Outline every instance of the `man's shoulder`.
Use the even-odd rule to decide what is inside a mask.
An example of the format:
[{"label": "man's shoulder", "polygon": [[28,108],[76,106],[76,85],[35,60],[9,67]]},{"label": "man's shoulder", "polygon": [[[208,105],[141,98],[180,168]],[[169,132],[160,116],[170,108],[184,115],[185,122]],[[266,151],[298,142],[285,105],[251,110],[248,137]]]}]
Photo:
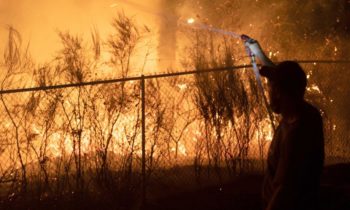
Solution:
[{"label": "man's shoulder", "polygon": [[[300,134],[306,137],[306,138],[311,137],[316,141],[320,142],[324,141],[318,141],[322,138],[323,140],[323,122],[322,117],[320,112],[317,108],[310,104],[306,102],[305,103],[299,123],[298,127],[300,130],[299,129]],[[316,134],[317,138],[314,138]],[[309,141],[311,142],[309,143],[313,142],[315,141]]]},{"label": "man's shoulder", "polygon": [[319,109],[309,103],[305,101],[302,110],[302,116],[301,116],[303,120],[308,121],[322,121],[322,117],[320,112]]}]

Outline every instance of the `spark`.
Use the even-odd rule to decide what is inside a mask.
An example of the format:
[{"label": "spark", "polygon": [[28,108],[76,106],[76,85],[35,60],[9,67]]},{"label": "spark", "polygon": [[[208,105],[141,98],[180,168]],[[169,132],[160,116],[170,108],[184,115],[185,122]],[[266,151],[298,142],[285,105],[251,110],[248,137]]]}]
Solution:
[{"label": "spark", "polygon": [[270,58],[278,56],[278,54],[281,52],[277,51],[275,52],[271,51],[270,50],[269,55]]},{"label": "spark", "polygon": [[330,41],[327,37],[326,39],[325,37],[326,45],[329,45]]},{"label": "spark", "polygon": [[314,85],[311,86],[310,89],[315,91],[319,93],[321,93],[321,92],[318,86],[314,84]]},{"label": "spark", "polygon": [[178,84],[177,87],[182,91],[186,89],[187,88],[187,84]]},{"label": "spark", "polygon": [[272,58],[273,52],[271,50],[269,53],[269,58]]},{"label": "spark", "polygon": [[195,20],[194,18],[191,18],[187,19],[187,21],[188,24],[192,24],[196,21]]},{"label": "spark", "polygon": [[187,151],[185,145],[181,144],[179,144],[179,146],[178,150],[180,153],[181,154],[184,156],[187,156]]}]

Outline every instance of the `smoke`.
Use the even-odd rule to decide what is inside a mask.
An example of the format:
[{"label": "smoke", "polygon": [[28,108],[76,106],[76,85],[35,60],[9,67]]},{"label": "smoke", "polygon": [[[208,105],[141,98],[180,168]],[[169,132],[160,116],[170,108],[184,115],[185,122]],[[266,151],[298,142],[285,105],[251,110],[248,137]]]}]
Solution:
[{"label": "smoke", "polygon": [[[324,45],[326,39],[332,42],[334,42],[340,39],[349,38],[350,10],[350,2],[343,0],[339,1],[323,0],[318,1],[316,0],[307,1],[295,0],[244,0],[230,0],[232,1],[219,0],[214,2],[205,0],[199,1],[188,1],[187,6],[192,13],[198,16],[203,21],[226,30],[250,35],[261,42],[269,50],[284,52],[288,52],[279,56],[287,58],[287,57],[294,58],[300,54],[290,50],[291,47],[295,48],[304,44],[303,41],[309,42],[309,47],[315,48],[315,45]],[[334,45],[329,47],[334,49]],[[311,55],[316,57],[316,54]]]},{"label": "smoke", "polygon": [[[39,61],[45,61],[53,56],[59,45],[57,31],[68,31],[80,35],[88,35],[92,27],[96,27],[102,36],[108,34],[111,29],[110,22],[118,10],[124,10],[127,15],[133,17],[142,24],[148,25],[154,32],[155,37],[160,32],[159,43],[159,59],[164,60],[176,59],[175,49],[179,49],[178,43],[179,39],[176,34],[178,21],[182,18],[194,17],[220,28],[230,31],[247,34],[257,39],[270,50],[279,51],[287,50],[297,40],[306,39],[313,43],[318,42],[324,42],[325,38],[335,40],[337,36],[349,36],[350,8],[348,1],[314,0],[307,1],[295,0],[263,0],[233,0],[229,1],[219,0],[214,2],[207,0],[196,1],[172,0],[149,0],[140,2],[132,0],[103,0],[99,1],[91,0],[63,0],[59,1],[49,0],[38,0],[34,1],[26,0],[0,0],[0,40],[6,40],[6,25],[11,25],[19,31],[22,35],[24,42],[30,42],[32,55]],[[280,56],[288,57],[293,56],[293,53]],[[1,42],[0,49],[3,49],[4,42]]]},{"label": "smoke", "polygon": [[[139,22],[150,26],[154,25],[154,15],[142,10],[142,6],[138,7],[131,1],[123,1],[103,0],[99,1],[93,0],[37,0],[33,1],[29,0],[0,0],[0,36],[1,40],[6,40],[8,31],[6,26],[10,25],[17,29],[21,34],[23,39],[23,43],[30,43],[30,51],[34,59],[39,62],[46,62],[53,58],[60,46],[58,31],[67,31],[77,35],[82,36],[86,39],[90,39],[90,32],[95,26],[103,38],[111,32],[111,21],[116,15],[117,11],[124,11],[127,16],[131,16]],[[0,42],[0,51],[3,52],[5,42]],[[155,1],[149,1],[142,4],[146,4]]]}]

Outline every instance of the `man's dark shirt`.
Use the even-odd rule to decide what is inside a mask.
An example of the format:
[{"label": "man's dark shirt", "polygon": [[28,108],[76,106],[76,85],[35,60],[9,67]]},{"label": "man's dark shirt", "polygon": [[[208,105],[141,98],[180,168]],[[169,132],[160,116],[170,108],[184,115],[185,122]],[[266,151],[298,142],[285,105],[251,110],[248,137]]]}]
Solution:
[{"label": "man's dark shirt", "polygon": [[263,198],[265,205],[272,204],[274,210],[292,210],[312,209],[316,208],[320,178],[322,172],[324,160],[324,143],[322,119],[318,110],[309,104],[305,102],[300,108],[299,112],[300,114],[297,120],[293,123],[289,123],[282,119],[275,133],[269,149],[267,163],[267,167],[263,189]]}]

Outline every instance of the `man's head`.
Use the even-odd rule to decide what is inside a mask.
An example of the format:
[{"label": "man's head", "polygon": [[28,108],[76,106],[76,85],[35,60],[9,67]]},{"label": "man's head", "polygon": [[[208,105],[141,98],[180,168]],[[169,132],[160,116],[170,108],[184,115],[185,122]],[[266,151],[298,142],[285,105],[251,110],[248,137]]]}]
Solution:
[{"label": "man's head", "polygon": [[293,61],[285,61],[280,63],[274,67],[263,66],[260,71],[261,76],[266,77],[269,82],[269,90],[270,104],[273,111],[277,113],[281,113],[281,106],[287,103],[297,103],[303,100],[304,95],[307,83],[307,81],[305,73],[298,63]]}]

